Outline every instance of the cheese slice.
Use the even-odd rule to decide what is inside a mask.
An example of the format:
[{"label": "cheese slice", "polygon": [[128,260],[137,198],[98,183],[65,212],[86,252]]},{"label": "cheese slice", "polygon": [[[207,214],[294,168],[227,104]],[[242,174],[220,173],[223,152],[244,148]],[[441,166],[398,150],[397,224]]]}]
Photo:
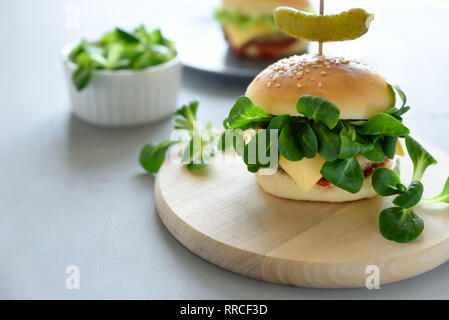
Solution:
[{"label": "cheese slice", "polygon": [[399,155],[400,156],[405,156],[405,154],[404,150],[400,141],[398,139],[396,146],[395,154]]},{"label": "cheese slice", "polygon": [[317,155],[311,159],[305,158],[299,161],[290,161],[285,158],[281,155],[279,162],[280,167],[292,178],[299,187],[306,191],[310,189],[321,179],[322,175],[320,171],[325,161],[321,156]]},{"label": "cheese slice", "polygon": [[[322,178],[321,169],[325,161],[321,156],[317,155],[311,159],[305,158],[299,161],[292,161],[288,160],[281,155],[279,162],[280,167],[292,178],[299,187],[306,191],[309,190]],[[404,156],[405,154],[402,146],[399,140],[398,141],[395,152],[397,155]]]},{"label": "cheese slice", "polygon": [[236,26],[232,25],[224,25],[224,30],[231,45],[236,48],[240,48],[252,40],[260,36],[271,35],[280,33],[279,31],[268,26],[260,25],[248,28],[242,29]]}]

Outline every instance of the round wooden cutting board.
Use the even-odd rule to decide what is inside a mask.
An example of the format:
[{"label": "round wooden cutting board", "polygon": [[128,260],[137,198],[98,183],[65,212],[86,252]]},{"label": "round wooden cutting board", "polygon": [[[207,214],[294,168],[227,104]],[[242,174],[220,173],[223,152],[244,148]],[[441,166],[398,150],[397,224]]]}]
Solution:
[{"label": "round wooden cutting board", "polygon": [[[242,275],[270,282],[306,287],[329,288],[343,288],[364,287],[372,270],[366,267],[373,265],[378,267],[381,284],[394,282],[418,275],[436,267],[449,259],[449,205],[436,205],[416,208],[415,212],[421,216],[425,223],[425,230],[419,238],[411,243],[401,244],[384,239],[378,229],[378,216],[382,209],[391,206],[392,198],[375,198],[344,203],[305,202],[282,199],[265,193],[258,185],[254,175],[248,172],[241,160],[232,154],[228,154],[218,163],[213,164],[202,174],[193,174],[180,164],[166,161],[160,170],[156,180],[155,197],[158,214],[170,232],[187,248],[204,259],[218,266]],[[449,157],[435,148],[428,148],[440,164],[429,168],[423,180],[426,196],[436,195],[440,192],[449,173]],[[401,174],[404,182],[411,178],[412,167],[408,157],[401,160]]]}]

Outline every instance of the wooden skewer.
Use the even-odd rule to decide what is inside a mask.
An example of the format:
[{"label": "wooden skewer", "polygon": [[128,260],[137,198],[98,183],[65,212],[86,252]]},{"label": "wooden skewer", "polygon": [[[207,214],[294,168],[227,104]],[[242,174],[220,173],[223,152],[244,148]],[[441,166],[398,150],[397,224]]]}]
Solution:
[{"label": "wooden skewer", "polygon": [[[324,0],[320,0],[320,12],[319,12],[321,16],[324,14]],[[319,55],[322,56],[323,54],[323,43],[321,42],[319,42]]]}]

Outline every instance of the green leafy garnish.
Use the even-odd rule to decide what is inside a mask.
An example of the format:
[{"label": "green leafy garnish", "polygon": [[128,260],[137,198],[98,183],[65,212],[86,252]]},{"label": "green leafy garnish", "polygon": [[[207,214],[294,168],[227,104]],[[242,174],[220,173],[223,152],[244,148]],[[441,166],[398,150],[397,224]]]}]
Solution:
[{"label": "green leafy garnish", "polygon": [[329,101],[319,96],[303,95],[297,102],[296,108],[299,114],[303,114],[306,118],[319,121],[325,125],[330,129],[332,129],[338,124],[339,120],[340,111],[336,105]]},{"label": "green leafy garnish", "polygon": [[69,60],[76,64],[77,68],[73,74],[72,78],[77,90],[81,90],[87,86],[90,81],[94,70],[116,70],[127,69],[138,70],[161,64],[175,57],[177,53],[173,42],[163,37],[159,29],[149,32],[141,25],[132,32],[128,32],[122,29],[118,28],[106,33],[99,41],[91,42],[84,40],[77,46],[72,51],[69,55]]},{"label": "green leafy garnish", "polygon": [[119,28],[116,28],[116,31],[119,38],[128,43],[139,43],[140,41],[138,37],[133,34],[123,30]]},{"label": "green leafy garnish", "polygon": [[304,125],[299,131],[298,136],[297,134],[295,140],[300,149],[306,158],[314,158],[318,150],[318,140],[316,135],[309,122],[307,120]]},{"label": "green leafy garnish", "polygon": [[282,155],[287,159],[291,161],[298,161],[304,158],[304,154],[303,153],[296,142],[294,136],[292,129],[289,123],[283,127],[279,139],[279,151],[281,155]]},{"label": "green leafy garnish", "polygon": [[420,202],[423,192],[423,186],[421,182],[419,181],[413,181],[408,188],[397,197],[393,202],[396,205],[402,208],[407,209],[415,206]]},{"label": "green leafy garnish", "polygon": [[167,140],[162,142],[158,144],[150,143],[144,146],[140,152],[139,161],[142,167],[149,173],[153,174],[158,172],[165,159],[166,153],[169,147],[176,142]]},{"label": "green leafy garnish", "polygon": [[171,145],[185,142],[187,145],[183,153],[182,161],[190,171],[198,171],[206,167],[214,156],[218,146],[219,135],[212,130],[212,124],[208,123],[204,131],[200,130],[199,125],[196,119],[196,114],[198,107],[198,101],[192,101],[174,112],[174,116],[178,116],[174,120],[175,129],[184,130],[188,133],[187,139],[169,140],[163,141],[157,144],[151,143],[144,146],[140,152],[139,161],[142,167],[149,173],[154,174],[158,172],[165,159],[167,151]]},{"label": "green leafy garnish", "polygon": [[402,104],[401,108],[405,106],[407,101],[406,95],[405,94],[401,88],[397,85],[395,85],[393,86],[396,91],[401,99],[402,100]]},{"label": "green leafy garnish", "polygon": [[281,130],[289,123],[290,117],[289,115],[278,115],[280,116],[275,116],[270,122],[267,128],[269,130],[275,130],[279,131],[276,133],[280,134]]},{"label": "green leafy garnish", "polygon": [[380,195],[385,196],[389,196],[403,192],[406,190],[405,186],[401,182],[399,176],[392,170],[385,168],[380,168],[375,171],[372,177],[372,185],[375,191]]},{"label": "green leafy garnish", "polygon": [[391,136],[387,136],[383,138],[381,142],[382,144],[382,148],[384,153],[389,159],[393,159],[394,155],[395,155],[396,147],[398,141],[398,137]]},{"label": "green leafy garnish", "polygon": [[[380,169],[375,172],[373,176],[373,186],[376,192],[384,196],[395,194],[399,194],[393,201],[394,207],[383,210],[379,218],[379,225],[381,233],[386,238],[398,242],[408,242],[417,238],[422,232],[424,228],[424,223],[422,219],[413,212],[412,208],[420,203],[424,189],[423,185],[420,181],[427,167],[437,163],[436,161],[418,142],[408,135],[406,139],[407,150],[414,165],[413,182],[406,188],[401,184],[398,176],[392,170],[384,169]],[[403,103],[405,106],[405,95],[402,96]]]},{"label": "green leafy garnish", "polygon": [[439,202],[444,203],[449,203],[449,177],[446,181],[446,182],[441,193],[437,196],[433,198],[429,199],[424,199],[423,198],[422,203],[435,203]]},{"label": "green leafy garnish", "polygon": [[253,103],[249,98],[245,96],[240,96],[232,108],[228,117],[224,120],[223,124],[226,129],[230,128],[233,129],[240,129],[244,130],[251,127],[256,127],[259,125],[268,124],[274,116],[268,114],[261,108]]},{"label": "green leafy garnish", "polygon": [[[182,159],[182,163],[186,164],[188,170],[197,171],[207,166],[215,156],[218,146],[218,142],[220,137],[218,133],[213,132],[211,122],[207,123],[204,131],[201,130],[195,118],[192,118],[192,123],[184,128],[178,126],[177,129],[184,129],[188,131],[189,135],[189,141],[184,151]],[[192,114],[196,115],[197,102],[193,102],[188,105],[184,106],[181,110],[187,106],[187,109],[195,109],[194,111],[190,110],[186,112],[174,113],[182,116]],[[196,106],[191,108],[190,106]]]},{"label": "green leafy garnish", "polygon": [[[394,207],[383,210],[379,218],[379,225],[381,233],[386,238],[398,242],[408,242],[417,238],[422,232],[424,228],[424,223],[422,219],[413,212],[412,208],[420,203],[424,189],[423,185],[420,181],[427,167],[437,163],[436,161],[418,142],[408,135],[406,139],[407,150],[414,165],[413,182],[406,188],[401,184],[398,176],[392,170],[384,169],[380,169],[375,172],[373,176],[373,186],[378,194],[385,195],[399,194],[393,201]],[[402,96],[403,103],[405,106],[405,95]],[[446,189],[449,190],[449,184]]]},{"label": "green leafy garnish", "polygon": [[222,151],[226,151],[228,149],[232,146],[237,153],[238,155],[242,156],[245,144],[245,142],[243,136],[243,130],[239,129],[234,129],[232,130],[225,130],[222,134],[218,143],[218,149]]},{"label": "green leafy garnish", "polygon": [[250,172],[256,172],[261,168],[266,168],[278,165],[279,155],[279,137],[284,128],[288,126],[289,118],[288,114],[279,116],[273,117],[266,130],[261,130],[252,138],[248,144],[244,146],[243,159],[247,167]]},{"label": "green leafy garnish", "polygon": [[412,209],[406,209],[399,207],[391,207],[383,210],[379,217],[379,228],[381,233],[386,239],[401,243],[407,243],[417,238],[421,234],[424,229],[424,223],[422,219],[414,213]]},{"label": "green leafy garnish", "polygon": [[256,26],[266,26],[275,29],[277,28],[272,14],[261,14],[255,13],[250,15],[246,15],[242,14],[237,10],[229,10],[217,9],[214,13],[215,18],[224,26],[229,25],[233,25],[241,29],[247,29]]},{"label": "green leafy garnish", "polygon": [[364,179],[363,171],[358,161],[354,158],[350,158],[348,159],[339,159],[332,161],[326,161],[321,169],[321,173],[325,178],[336,186],[341,188],[349,192],[353,193],[357,193],[362,187]]},{"label": "green leafy garnish", "polygon": [[175,115],[181,116],[174,119],[174,123],[175,129],[182,129],[190,131],[192,131],[195,129],[196,121],[196,115],[199,103],[198,101],[193,101],[188,104],[184,105],[179,109],[174,112],[174,116]]},{"label": "green leafy garnish", "polygon": [[88,67],[83,67],[85,68],[78,68],[73,74],[72,78],[74,83],[77,90],[81,90],[85,87],[86,87],[90,80],[92,76],[92,68]]},{"label": "green leafy garnish", "polygon": [[[246,29],[257,26],[263,26],[268,27],[273,29],[277,29],[275,22],[272,14],[263,14],[256,12],[249,14],[242,14],[239,10],[235,9],[227,9],[219,8],[214,11],[214,17],[220,24],[224,26],[228,25],[232,25],[237,27],[241,29]],[[309,7],[301,10],[308,12],[313,13],[314,11],[313,7]]]},{"label": "green leafy garnish", "polygon": [[373,135],[396,136],[404,136],[410,133],[409,129],[403,125],[400,121],[392,116],[385,113],[378,113],[370,118],[363,126],[360,130],[360,133],[367,135]]},{"label": "green leafy garnish", "polygon": [[[383,147],[382,142],[379,138],[374,144],[372,149],[363,153],[363,157],[364,156],[369,160],[375,162],[382,162],[384,161],[386,156],[383,150]],[[391,158],[393,158],[394,154],[393,155]]]},{"label": "green leafy garnish", "polygon": [[[407,112],[410,108],[409,106],[406,106],[407,99],[405,94],[399,86],[395,85],[393,87],[394,89],[398,94],[402,102],[400,109],[399,109],[395,107],[390,108],[386,113],[390,115],[391,115],[399,120],[402,120],[401,116]],[[394,90],[393,93],[394,95]]]},{"label": "green leafy garnish", "polygon": [[437,164],[437,162],[430,153],[427,152],[420,143],[415,140],[410,136],[407,136],[405,140],[408,153],[414,165],[414,169],[413,176],[412,180],[417,181],[421,180],[424,173],[428,166],[432,165]]},{"label": "green leafy garnish", "polygon": [[366,153],[372,150],[374,146],[372,142],[365,140],[364,142],[360,136],[359,136],[354,128],[350,126],[346,126],[340,133],[341,143],[340,152],[338,157],[344,159],[356,157],[358,155]]},{"label": "green leafy garnish", "polygon": [[282,130],[288,123],[290,117],[287,115],[281,115],[273,118],[269,124],[266,130],[260,130],[255,137],[248,144],[244,150],[244,162],[251,167],[251,171],[257,168],[267,168],[271,166],[277,166],[279,158],[278,152],[279,148],[279,136]]},{"label": "green leafy garnish", "polygon": [[260,130],[250,141],[244,148],[243,160],[247,166],[248,171],[253,172],[257,172],[261,168],[267,168],[273,165],[278,165],[278,148],[277,144],[273,145],[273,141],[270,136],[273,132],[269,133],[268,130]]},{"label": "green leafy garnish", "polygon": [[337,131],[329,129],[324,125],[320,122],[313,122],[313,128],[317,138],[318,138],[318,152],[325,160],[329,161],[333,161],[337,159],[340,153],[341,145],[340,135]]}]

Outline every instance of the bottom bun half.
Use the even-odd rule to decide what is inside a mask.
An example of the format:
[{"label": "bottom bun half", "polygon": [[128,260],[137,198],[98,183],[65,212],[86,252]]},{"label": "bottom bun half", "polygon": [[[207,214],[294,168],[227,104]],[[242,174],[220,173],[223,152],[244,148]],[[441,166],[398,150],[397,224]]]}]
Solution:
[{"label": "bottom bun half", "polygon": [[[310,189],[306,191],[299,187],[289,175],[282,170],[278,170],[275,175],[263,175],[259,173],[256,173],[256,178],[259,184],[265,192],[269,193],[278,197],[296,200],[316,201],[325,202],[340,202],[353,201],[366,198],[371,198],[377,195],[372,186],[372,174],[365,178],[362,188],[358,193],[354,194],[339,188],[333,185],[323,186],[316,184]],[[392,161],[388,161],[383,167],[391,168],[392,164]]]}]

